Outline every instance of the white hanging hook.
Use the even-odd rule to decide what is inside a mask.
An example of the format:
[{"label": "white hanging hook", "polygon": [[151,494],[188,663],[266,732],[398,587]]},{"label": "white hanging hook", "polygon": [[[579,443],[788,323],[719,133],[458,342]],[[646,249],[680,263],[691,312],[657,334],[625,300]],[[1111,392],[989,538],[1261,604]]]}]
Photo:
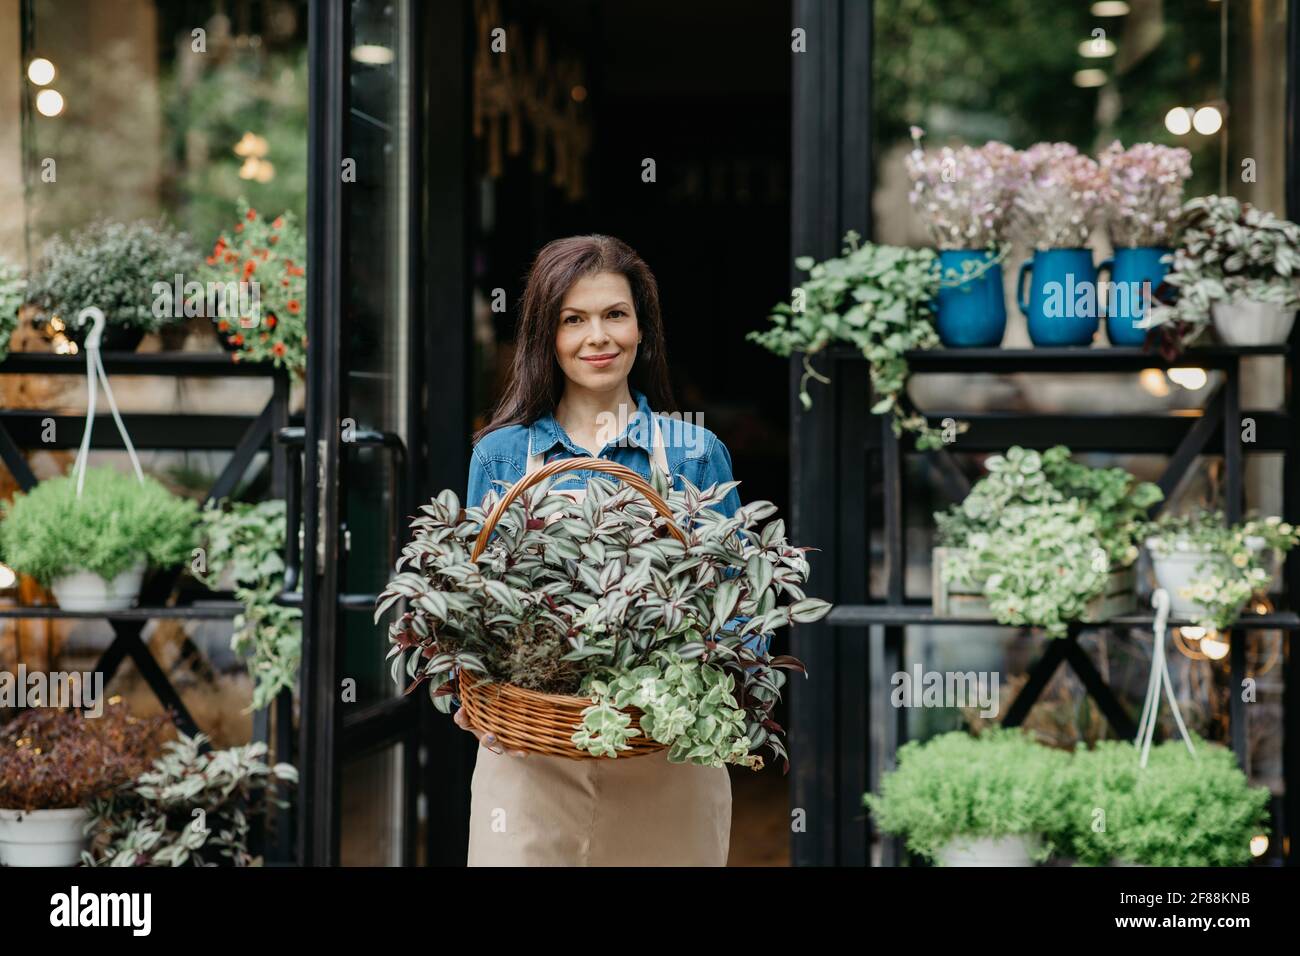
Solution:
[{"label": "white hanging hook", "polygon": [[100,351],[101,340],[105,322],[105,315],[98,307],[90,306],[79,311],[77,318],[77,328],[84,327],[87,319],[91,319],[91,328],[84,341],[87,365],[86,376],[88,395],[86,423],[81,444],[72,469],[77,478],[76,491],[77,499],[82,496],[97,403],[98,384],[102,384],[114,420],[129,456],[138,481],[143,484],[144,478],[139,460],[121,417],[104,368]]},{"label": "white hanging hook", "polygon": [[90,306],[81,310],[78,314],[77,323],[79,328],[84,326],[87,317],[92,318],[92,326],[84,341],[84,347],[89,350],[99,348],[106,319],[104,313],[98,307]]}]

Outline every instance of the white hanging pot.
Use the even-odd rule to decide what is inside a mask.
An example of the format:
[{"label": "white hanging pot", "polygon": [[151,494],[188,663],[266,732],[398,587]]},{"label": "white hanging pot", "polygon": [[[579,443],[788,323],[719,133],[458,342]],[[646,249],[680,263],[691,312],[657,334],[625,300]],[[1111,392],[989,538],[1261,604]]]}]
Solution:
[{"label": "white hanging pot", "polygon": [[90,815],[84,807],[65,809],[44,809],[31,811],[0,809],[0,866],[19,867],[68,867],[77,865],[86,842],[82,831]]},{"label": "white hanging pot", "polygon": [[1228,345],[1241,346],[1276,345],[1285,343],[1289,337],[1295,318],[1295,311],[1271,303],[1239,298],[1228,302],[1215,302],[1212,306],[1212,316],[1215,329],[1220,339]]},{"label": "white hanging pot", "polygon": [[123,610],[132,607],[138,598],[146,565],[142,558],[133,566],[110,580],[90,571],[79,571],[54,579],[49,586],[62,610],[72,611]]},{"label": "white hanging pot", "polygon": [[996,838],[980,838],[958,837],[939,849],[936,855],[938,864],[949,867],[1027,867],[1033,865],[1032,850],[1037,849],[1038,839],[1034,836],[1016,835]]},{"label": "white hanging pot", "polygon": [[[1226,567],[1226,557],[1205,549],[1181,549],[1179,541],[1163,542],[1155,538],[1148,538],[1146,544],[1152,558],[1153,568],[1158,587],[1167,591],[1170,597],[1171,611],[1175,617],[1193,619],[1208,615],[1208,609],[1191,594],[1193,581],[1213,574],[1215,563]],[[1263,538],[1252,537],[1246,539],[1246,545],[1257,552],[1264,546]]]}]

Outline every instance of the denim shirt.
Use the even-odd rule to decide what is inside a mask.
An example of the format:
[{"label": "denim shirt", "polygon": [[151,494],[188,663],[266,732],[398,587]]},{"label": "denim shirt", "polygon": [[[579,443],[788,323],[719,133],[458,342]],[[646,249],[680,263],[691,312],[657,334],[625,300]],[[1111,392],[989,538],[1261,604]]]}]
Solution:
[{"label": "denim shirt", "polygon": [[[657,418],[674,489],[681,490],[683,477],[702,491],[715,483],[733,481],[732,464],[728,450],[715,434],[698,424],[652,412],[645,394],[632,389],[637,408],[617,438],[607,443],[596,456],[624,465],[648,480],[651,474],[652,413]],[[590,453],[573,442],[551,413],[529,425],[515,425],[491,431],[474,446],[469,469],[467,505],[479,505],[490,490],[505,491],[498,481],[510,485],[523,477],[530,454],[542,454],[544,464],[561,458],[588,457]],[[584,469],[557,475],[553,489],[582,488],[597,472]],[[731,518],[742,504],[734,487],[714,509]],[[744,642],[760,653],[766,653],[770,635],[756,635],[757,643]],[[724,624],[724,631],[732,630],[748,618],[735,618]]]}]

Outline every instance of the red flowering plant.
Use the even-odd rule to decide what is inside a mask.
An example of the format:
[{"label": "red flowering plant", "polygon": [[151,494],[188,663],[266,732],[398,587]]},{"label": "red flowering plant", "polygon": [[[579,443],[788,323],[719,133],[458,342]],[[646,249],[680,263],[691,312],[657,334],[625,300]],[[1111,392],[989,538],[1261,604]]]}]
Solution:
[{"label": "red flowering plant", "polygon": [[227,294],[216,300],[210,312],[216,329],[235,361],[269,361],[303,375],[306,367],[306,283],[305,274],[306,240],[289,211],[267,221],[243,199],[239,200],[239,219],[230,233],[222,232],[206,261],[206,281],[231,289],[230,282],[237,283],[238,295]]}]

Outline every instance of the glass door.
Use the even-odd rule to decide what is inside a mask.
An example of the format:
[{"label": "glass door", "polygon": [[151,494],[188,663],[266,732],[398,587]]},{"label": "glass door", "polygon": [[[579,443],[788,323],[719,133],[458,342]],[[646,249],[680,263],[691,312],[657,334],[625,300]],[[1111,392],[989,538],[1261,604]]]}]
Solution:
[{"label": "glass door", "polygon": [[411,865],[416,863],[421,699],[392,684],[386,662],[386,630],[372,621],[375,598],[389,576],[410,512],[412,427],[419,390],[413,388],[411,226],[416,197],[412,174],[412,5],[404,0],[354,0],[345,4],[311,5],[312,117],[309,165],[309,354],[307,412],[303,435],[303,525],[304,665],[301,724],[302,789],[299,858],[307,865]]}]

